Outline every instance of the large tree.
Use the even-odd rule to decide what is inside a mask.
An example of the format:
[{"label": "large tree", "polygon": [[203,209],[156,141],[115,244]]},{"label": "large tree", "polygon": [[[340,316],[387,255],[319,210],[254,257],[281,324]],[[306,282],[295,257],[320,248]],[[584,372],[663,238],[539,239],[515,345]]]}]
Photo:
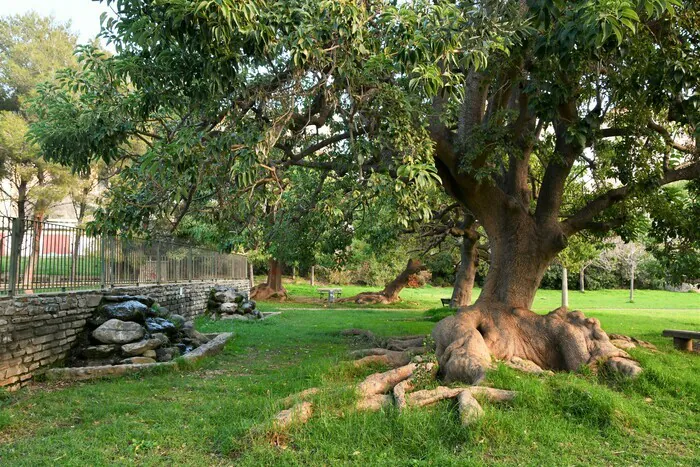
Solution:
[{"label": "large tree", "polygon": [[[132,98],[120,107],[120,118],[106,123],[112,130],[103,138],[70,139],[71,131],[59,131],[71,99],[66,89],[45,89],[40,107],[46,123],[35,134],[52,159],[80,165],[95,157],[112,157],[119,143],[136,134],[161,150],[170,148],[176,164],[196,167],[188,147],[200,152],[229,150],[237,167],[303,168],[320,171],[358,171],[357,184],[362,187],[371,174],[381,174],[391,180],[406,209],[429,216],[429,206],[412,188],[438,179],[445,191],[476,218],[490,244],[490,268],[477,303],[440,322],[434,331],[441,372],[447,380],[479,381],[492,359],[524,358],[548,369],[572,370],[604,360],[626,374],[638,374],[639,366],[611,344],[597,321],[563,309],[542,317],[528,310],[545,270],[572,236],[583,230],[623,230],[632,214],[668,183],[700,177],[697,145],[699,14],[693,1],[657,0],[582,2],[547,1],[475,2],[433,1],[389,2],[377,0],[342,1],[268,1],[110,0],[117,8],[117,19],[107,20],[105,37],[113,41],[119,55],[110,61],[109,79],[128,83]],[[97,123],[104,103],[79,101],[77,116]],[[564,188],[573,178],[586,178],[581,196],[567,200]],[[159,122],[159,112],[164,106],[174,110],[169,121]],[[154,150],[149,160],[157,161],[159,152]],[[151,131],[164,125],[166,132]]]}]

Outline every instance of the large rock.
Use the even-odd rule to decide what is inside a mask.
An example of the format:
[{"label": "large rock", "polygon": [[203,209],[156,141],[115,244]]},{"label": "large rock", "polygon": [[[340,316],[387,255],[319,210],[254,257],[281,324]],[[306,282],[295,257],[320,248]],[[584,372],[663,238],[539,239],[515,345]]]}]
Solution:
[{"label": "large rock", "polygon": [[153,350],[161,346],[163,343],[160,339],[154,338],[149,339],[141,341],[122,345],[121,349],[123,353],[127,356],[136,356],[141,355],[150,350]]},{"label": "large rock", "polygon": [[92,332],[92,337],[98,341],[105,344],[124,344],[140,340],[145,334],[144,328],[139,324],[134,322],[122,321],[118,319],[110,319]]},{"label": "large rock", "polygon": [[142,295],[105,295],[102,299],[102,303],[116,303],[130,301],[138,301],[142,303],[147,307],[151,307],[156,301],[150,297]]},{"label": "large rock", "polygon": [[166,348],[160,348],[155,350],[156,354],[156,358],[158,362],[165,362],[170,361],[180,356],[180,350],[176,347],[168,347]]},{"label": "large rock", "polygon": [[170,340],[166,334],[162,333],[155,333],[151,335],[151,339],[156,339],[160,341],[161,343],[161,347],[165,347],[169,345],[170,344]]},{"label": "large rock", "polygon": [[98,316],[106,320],[113,319],[118,319],[124,321],[130,321],[143,322],[149,310],[148,306],[137,300],[128,300],[128,301],[113,303],[107,303],[100,306],[97,311]]},{"label": "large rock", "polygon": [[183,329],[184,334],[190,339],[198,346],[203,344],[209,342],[210,339],[205,335],[194,329],[190,327]]},{"label": "large rock", "polygon": [[228,303],[223,303],[221,304],[219,309],[220,313],[227,314],[231,314],[235,313],[238,307],[238,305],[234,302],[226,302]]},{"label": "large rock", "polygon": [[251,313],[255,310],[256,306],[256,302],[253,300],[247,300],[242,303],[239,308],[244,314]]},{"label": "large rock", "polygon": [[149,333],[164,333],[170,337],[174,336],[177,332],[176,326],[171,322],[163,318],[159,318],[147,318],[145,321],[145,326]]},{"label": "large rock", "polygon": [[146,357],[131,357],[126,359],[125,359],[120,362],[122,364],[145,364],[156,363],[156,360],[152,358]]},{"label": "large rock", "polygon": [[173,314],[167,319],[174,324],[177,329],[181,329],[187,320],[182,316],[178,314]]}]

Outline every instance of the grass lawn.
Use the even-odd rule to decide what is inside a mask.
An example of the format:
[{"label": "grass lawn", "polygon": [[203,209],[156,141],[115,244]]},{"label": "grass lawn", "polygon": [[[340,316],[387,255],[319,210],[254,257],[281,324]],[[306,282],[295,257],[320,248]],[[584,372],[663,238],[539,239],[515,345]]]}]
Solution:
[{"label": "grass lawn", "polygon": [[[654,342],[661,352],[654,354],[644,349],[630,351],[646,370],[636,381],[604,381],[593,375],[562,374],[539,378],[502,367],[488,374],[486,384],[521,392],[517,400],[505,405],[483,404],[486,416],[469,429],[461,427],[455,405],[448,400],[426,409],[410,409],[400,414],[392,409],[375,413],[357,413],[352,407],[355,395],[350,387],[374,369],[355,369],[348,362],[347,351],[354,343],[337,332],[348,327],[368,328],[381,335],[428,333],[434,324],[419,310],[367,310],[334,308],[295,310],[284,307],[283,315],[258,323],[198,320],[198,327],[205,332],[233,330],[237,335],[220,354],[192,367],[140,376],[63,385],[38,384],[15,393],[0,395],[0,465],[252,465],[458,465],[513,464],[538,465],[700,465],[700,355],[677,352],[660,333],[665,328],[700,329],[700,295],[639,291],[637,303],[627,305],[624,291],[572,293],[571,304],[600,319],[605,330],[633,335]],[[272,445],[269,432],[271,419],[281,408],[281,398],[312,386],[323,389],[313,400],[316,412],[309,422],[275,438],[283,447]],[[406,299],[433,309],[447,289],[406,290]],[[543,291],[537,298],[537,309],[548,310],[559,304],[557,292]],[[276,304],[261,303],[263,312],[282,308]],[[304,291],[290,286],[293,295]]]}]

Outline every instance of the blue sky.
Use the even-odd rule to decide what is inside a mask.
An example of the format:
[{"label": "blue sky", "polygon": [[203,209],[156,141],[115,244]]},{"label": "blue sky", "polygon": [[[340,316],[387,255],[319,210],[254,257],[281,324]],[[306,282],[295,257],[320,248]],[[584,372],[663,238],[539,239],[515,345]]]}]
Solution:
[{"label": "blue sky", "polygon": [[45,16],[52,15],[61,22],[71,21],[71,30],[77,34],[81,43],[87,42],[98,34],[100,27],[100,16],[102,12],[109,11],[106,4],[89,0],[0,0],[0,16],[3,16],[34,11]]}]

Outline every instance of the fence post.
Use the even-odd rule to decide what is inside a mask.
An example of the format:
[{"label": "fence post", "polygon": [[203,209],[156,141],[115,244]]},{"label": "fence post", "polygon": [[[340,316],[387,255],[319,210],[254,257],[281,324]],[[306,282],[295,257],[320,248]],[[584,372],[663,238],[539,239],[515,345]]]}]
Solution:
[{"label": "fence post", "polygon": [[23,219],[13,218],[12,223],[11,243],[10,254],[9,272],[8,295],[13,296],[16,292],[16,288],[18,280],[19,270],[19,262],[21,251],[21,246],[24,234],[23,231]]},{"label": "fence post", "polygon": [[100,278],[101,288],[106,289],[107,276],[106,271],[107,266],[106,261],[105,235],[100,235],[100,256],[101,268],[100,273],[101,277]]},{"label": "fence post", "polygon": [[157,284],[161,284],[161,245],[160,241],[156,241],[156,254],[157,258],[156,263],[156,278]]}]

